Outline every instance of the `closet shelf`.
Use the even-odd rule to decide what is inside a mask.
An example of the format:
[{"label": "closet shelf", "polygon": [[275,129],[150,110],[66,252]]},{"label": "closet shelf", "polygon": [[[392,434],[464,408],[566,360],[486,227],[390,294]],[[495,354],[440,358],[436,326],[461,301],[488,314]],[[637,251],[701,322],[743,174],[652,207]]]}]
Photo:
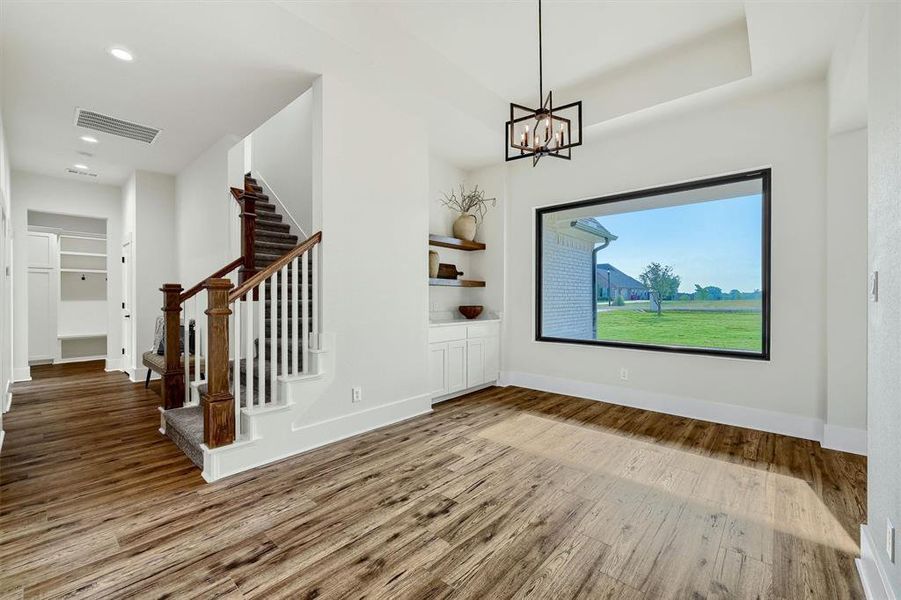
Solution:
[{"label": "closet shelf", "polygon": [[69,251],[60,251],[59,254],[63,256],[78,256],[95,257],[99,257],[106,258],[108,254],[102,253],[83,252]]},{"label": "closet shelf", "polygon": [[106,274],[108,270],[92,269],[87,269],[65,268],[61,268],[59,272],[83,273],[93,273]]},{"label": "closet shelf", "polygon": [[107,332],[98,332],[96,333],[74,333],[58,334],[58,339],[63,340],[86,339],[105,337],[107,336]]}]

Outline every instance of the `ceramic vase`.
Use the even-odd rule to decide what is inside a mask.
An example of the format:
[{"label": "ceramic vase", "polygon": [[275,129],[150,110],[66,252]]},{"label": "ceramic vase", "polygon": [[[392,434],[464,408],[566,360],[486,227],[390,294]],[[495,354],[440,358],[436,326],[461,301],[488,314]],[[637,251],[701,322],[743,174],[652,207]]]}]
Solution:
[{"label": "ceramic vase", "polygon": [[436,278],[438,274],[439,266],[439,256],[437,252],[430,250],[429,253],[429,278]]},{"label": "ceramic vase", "polygon": [[463,213],[453,222],[453,233],[454,237],[468,241],[474,241],[477,225],[475,216],[467,213]]}]

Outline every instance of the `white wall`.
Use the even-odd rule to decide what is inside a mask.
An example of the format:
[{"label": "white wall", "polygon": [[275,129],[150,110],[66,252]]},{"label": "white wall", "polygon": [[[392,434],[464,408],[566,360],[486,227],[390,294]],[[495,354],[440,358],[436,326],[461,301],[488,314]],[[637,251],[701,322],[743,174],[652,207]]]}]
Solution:
[{"label": "white wall", "polygon": [[296,224],[303,233],[297,233],[302,239],[314,233],[312,229],[312,157],[313,93],[311,88],[251,133],[251,167],[254,177],[263,181],[281,203],[286,221]]},{"label": "white wall", "polygon": [[[308,424],[360,413],[371,428],[382,424],[382,409],[392,407],[408,417],[430,407],[427,368],[428,289],[425,244],[429,221],[428,203],[423,201],[429,191],[427,141],[422,124],[379,96],[368,93],[336,77],[323,77],[314,84],[314,116],[321,110],[321,131],[316,125],[314,153],[321,155],[313,164],[321,164],[321,179],[314,168],[314,224],[323,231],[321,301],[324,331],[335,336],[335,373],[328,390],[310,409],[304,421]],[[396,133],[396,122],[404,122],[404,143],[385,153],[374,153],[359,140],[388,139]],[[362,403],[351,404],[351,387],[362,386]]]},{"label": "white wall", "polygon": [[[830,136],[828,143],[827,201],[826,224],[826,261],[827,267],[826,302],[827,360],[826,365],[827,387],[826,431],[839,436],[867,430],[866,401],[867,229],[866,203],[867,199],[867,132],[866,128]],[[857,436],[861,452],[866,450],[866,437]]]},{"label": "white wall", "polygon": [[240,256],[240,247],[235,247],[234,227],[236,203],[229,190],[229,152],[240,140],[236,136],[228,135],[218,141],[178,174],[176,178],[175,227],[178,252],[176,280],[186,288],[192,286],[218,269]]},{"label": "white wall", "polygon": [[[107,368],[115,368],[119,365],[121,356],[121,330],[119,300],[121,285],[121,243],[123,210],[120,189],[112,186],[81,182],[18,171],[12,171],[12,218],[14,242],[17,248],[24,248],[24,241],[27,237],[27,211],[32,210],[77,215],[107,220],[108,313],[107,318]],[[16,285],[14,292],[14,365],[16,380],[29,378],[28,357],[28,308],[27,285]],[[14,264],[14,281],[27,282],[27,261],[21,251],[17,254]]]},{"label": "white wall", "polygon": [[9,409],[11,394],[10,390],[13,379],[13,346],[12,323],[13,287],[12,266],[12,229],[10,203],[10,170],[3,123],[2,110],[0,110],[0,450],[2,446],[4,434],[2,416],[3,412]]},{"label": "white wall", "polygon": [[[901,242],[901,204],[898,199],[901,194],[901,50],[901,7],[896,3],[872,3],[869,9],[869,110],[868,126],[869,210],[868,224],[869,246],[869,270],[879,272],[879,302],[869,302],[868,327],[868,433],[867,524],[864,530],[875,543],[875,559],[886,581],[894,590],[894,597],[901,597],[901,560],[897,555],[893,564],[887,559],[884,542],[887,518],[897,527],[901,526],[901,448],[897,436],[901,430],[901,403],[898,396],[901,385]],[[901,544],[901,536],[896,536],[896,552]]]},{"label": "white wall", "polygon": [[[816,81],[733,101],[701,111],[603,135],[575,152],[572,162],[546,160],[536,168],[518,163],[509,171],[509,207],[504,358],[507,381],[577,392],[601,399],[779,431],[820,439],[826,409],[826,97],[824,84]],[[541,206],[767,166],[772,165],[773,214],[772,237],[772,358],[769,362],[749,360],[534,342],[534,208]],[[618,379],[621,366],[630,370],[628,384]]]},{"label": "white wall", "polygon": [[156,318],[162,314],[163,297],[160,289],[163,284],[178,282],[177,258],[180,254],[177,247],[175,222],[176,206],[175,178],[170,175],[137,170],[133,175],[136,225],[133,240],[133,309],[131,319],[134,329],[134,353],[137,368],[131,376],[140,381],[146,373],[140,362],[141,354],[152,347]]}]

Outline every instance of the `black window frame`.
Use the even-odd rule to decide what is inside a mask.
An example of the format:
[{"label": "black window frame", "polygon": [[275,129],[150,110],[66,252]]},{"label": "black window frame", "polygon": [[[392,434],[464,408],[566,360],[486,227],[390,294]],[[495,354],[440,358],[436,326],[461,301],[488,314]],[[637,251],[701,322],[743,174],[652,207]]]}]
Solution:
[{"label": "black window frame", "polygon": [[[542,342],[558,343],[697,355],[738,358],[769,362],[771,346],[771,220],[772,212],[771,183],[772,175],[770,167],[680,183],[654,187],[548,206],[535,209],[535,341]],[[762,346],[760,352],[728,349],[685,347],[590,339],[575,339],[546,336],[542,334],[542,300],[543,283],[542,268],[543,240],[542,236],[544,216],[555,212],[594,205],[599,205],[687,191],[746,181],[754,179],[761,180],[762,198],[761,206],[762,216],[761,262],[762,272]],[[596,299],[592,298],[592,310],[597,311]]]}]

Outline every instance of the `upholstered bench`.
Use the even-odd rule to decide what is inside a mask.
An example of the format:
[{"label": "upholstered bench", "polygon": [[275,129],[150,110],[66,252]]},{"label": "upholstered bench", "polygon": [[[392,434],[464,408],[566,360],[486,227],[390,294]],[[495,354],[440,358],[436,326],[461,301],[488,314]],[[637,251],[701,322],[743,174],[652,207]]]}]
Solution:
[{"label": "upholstered bench", "polygon": [[[167,370],[166,365],[165,356],[159,354],[155,351],[151,350],[144,353],[142,357],[142,363],[148,370],[144,388],[148,388],[151,376],[151,372],[157,372],[161,377],[166,374]],[[189,357],[189,368],[193,372],[195,360],[194,354]],[[184,354],[180,355],[180,364],[184,366]],[[200,364],[200,371],[203,375],[204,366],[202,361]]]}]

